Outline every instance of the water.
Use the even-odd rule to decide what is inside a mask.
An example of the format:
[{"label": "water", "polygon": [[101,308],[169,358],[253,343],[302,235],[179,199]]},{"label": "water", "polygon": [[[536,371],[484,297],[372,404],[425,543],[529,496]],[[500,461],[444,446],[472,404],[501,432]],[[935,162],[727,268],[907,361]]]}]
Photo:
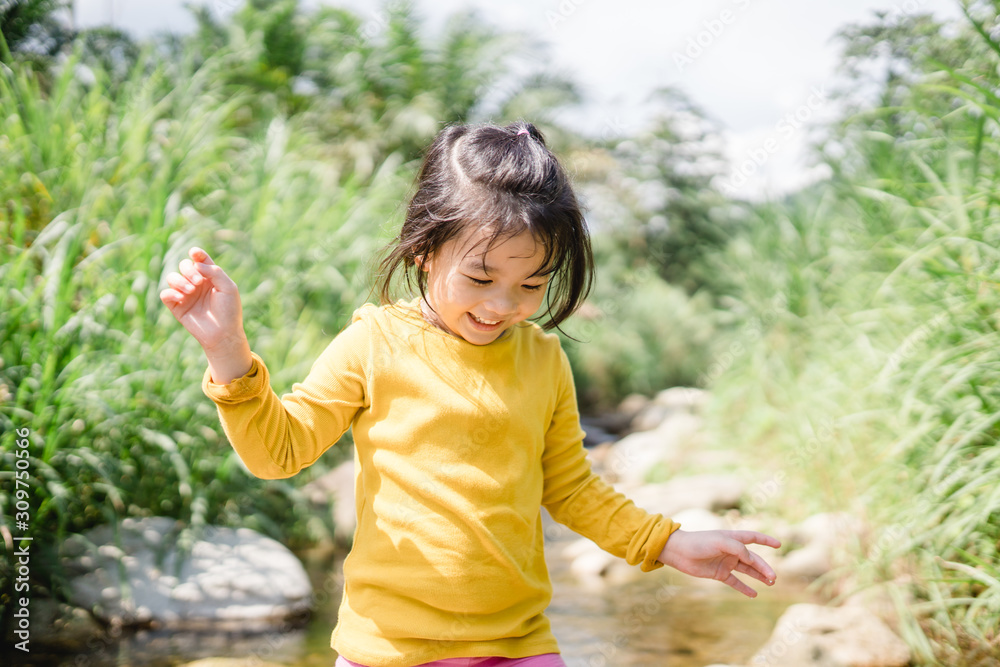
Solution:
[{"label": "water", "polygon": [[[547,556],[555,594],[547,613],[568,667],[703,667],[715,663],[744,664],[768,638],[778,618],[791,603],[812,601],[802,588],[781,583],[771,588],[750,583],[761,594],[756,600],[743,597],[719,582],[697,581],[664,568],[648,573],[640,573],[636,580],[594,590],[579,583],[564,560],[557,556],[561,543],[547,545]],[[308,568],[317,596],[318,607],[306,624],[263,634],[176,632],[136,632],[116,638],[96,639],[67,649],[63,654],[32,652],[31,656],[18,656],[12,664],[42,667],[104,667],[132,665],[168,667],[207,657],[249,657],[295,667],[332,667],[336,656],[329,644],[342,589],[342,565],[345,552],[315,552],[299,554]]]},{"label": "water", "polygon": [[701,667],[715,663],[745,664],[769,637],[778,618],[788,606],[806,599],[805,592],[777,585],[761,593],[756,600],[745,598],[718,582],[691,583],[690,579],[661,570],[644,574],[639,580],[595,595],[584,590],[568,574],[560,581],[553,580],[555,596],[548,613],[568,667],[642,666]]}]

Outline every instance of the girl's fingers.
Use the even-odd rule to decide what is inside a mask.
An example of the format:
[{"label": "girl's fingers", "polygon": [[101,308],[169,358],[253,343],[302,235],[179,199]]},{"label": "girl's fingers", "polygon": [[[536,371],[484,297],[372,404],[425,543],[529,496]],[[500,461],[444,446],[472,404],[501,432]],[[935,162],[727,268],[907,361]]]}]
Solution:
[{"label": "girl's fingers", "polygon": [[730,537],[739,541],[744,544],[757,544],[774,548],[780,548],[781,544],[780,541],[773,537],[756,531],[750,531],[742,530],[740,531],[726,531]]},{"label": "girl's fingers", "polygon": [[236,284],[225,272],[222,268],[214,264],[198,263],[194,265],[200,276],[209,281],[216,290],[223,293],[234,294],[238,292]]},{"label": "girl's fingers", "polygon": [[[767,585],[773,585],[775,580],[775,574],[767,564],[758,556],[746,549],[746,556],[741,556],[733,571],[750,576]],[[736,577],[731,571],[724,583],[747,596],[754,599],[758,593]]]},{"label": "girl's fingers", "polygon": [[762,560],[759,564],[753,563],[749,564],[742,561],[737,563],[735,570],[743,574],[751,576],[765,584],[769,585],[773,585],[776,577],[772,570]]},{"label": "girl's fingers", "polygon": [[205,250],[198,247],[192,247],[189,252],[191,259],[196,262],[212,265],[214,265],[214,263]]},{"label": "girl's fingers", "polygon": [[183,295],[179,294],[176,290],[170,289],[165,289],[160,292],[160,298],[163,303],[169,307],[179,305],[183,298]]},{"label": "girl's fingers", "polygon": [[773,570],[762,557],[743,547],[744,554],[740,555],[740,564],[745,566],[749,571],[745,572],[770,586],[776,580],[776,575]]},{"label": "girl's fingers", "polygon": [[200,269],[199,265],[217,266],[203,249],[196,247],[192,247],[189,251],[189,258],[182,259],[178,268],[184,276],[196,287],[202,284],[206,281],[207,272]]},{"label": "girl's fingers", "polygon": [[190,259],[186,258],[181,261],[179,267],[181,274],[196,288],[206,283],[211,283],[214,288],[220,292],[227,293],[234,293],[238,291],[236,285],[220,267],[216,265],[205,251],[197,247],[192,247],[189,251]]},{"label": "girl's fingers", "polygon": [[190,283],[196,287],[204,283],[206,279],[199,270],[197,264],[189,259],[183,259],[179,265],[179,271]]},{"label": "girl's fingers", "polygon": [[167,277],[167,284],[180,295],[185,295],[194,293],[196,287],[186,278],[175,272],[171,272]]},{"label": "girl's fingers", "polygon": [[728,578],[723,582],[748,597],[755,598],[757,595],[756,591],[748,586],[731,573]]},{"label": "girl's fingers", "polygon": [[757,543],[756,536],[767,538],[767,536],[751,531],[735,531],[729,535],[736,540],[737,544],[729,543],[730,547],[727,551],[738,558],[734,571],[749,575],[768,585],[772,585],[776,579],[776,574],[763,558],[746,548],[745,543]]}]

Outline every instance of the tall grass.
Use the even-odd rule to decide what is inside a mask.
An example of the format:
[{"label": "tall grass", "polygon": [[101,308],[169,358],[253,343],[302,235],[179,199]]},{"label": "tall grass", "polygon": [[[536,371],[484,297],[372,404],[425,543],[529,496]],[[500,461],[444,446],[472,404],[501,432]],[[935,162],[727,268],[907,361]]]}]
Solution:
[{"label": "tall grass", "polygon": [[[184,519],[192,531],[205,524],[248,525],[291,542],[327,537],[329,527],[311,514],[292,483],[261,482],[246,472],[221,433],[214,407],[200,392],[205,363],[201,350],[158,300],[166,279],[193,244],[206,248],[240,285],[251,346],[273,365],[275,389],[286,392],[367,294],[365,263],[386,235],[372,220],[390,220],[408,185],[398,158],[382,160],[371,179],[342,179],[342,164],[329,159],[309,128],[275,114],[261,138],[245,137],[240,120],[252,93],[235,94],[222,86],[225,54],[202,63],[151,63],[148,50],[121,92],[111,95],[98,68],[91,84],[78,74],[79,54],[59,68],[51,90],[43,93],[31,68],[17,65],[0,73],[0,140],[5,158],[0,164],[0,321],[0,511],[0,530],[9,554],[12,535],[31,535],[39,552],[37,591],[59,587],[58,548],[64,535],[125,516],[167,515]],[[31,530],[16,530],[12,515],[15,428],[30,428]],[[5,609],[9,599],[9,558],[4,558],[1,587]],[[348,455],[343,452],[326,459],[327,467]]]},{"label": "tall grass", "polygon": [[[1000,210],[995,185],[1000,172],[1000,104],[993,93],[1000,47],[978,29],[963,38],[986,40],[991,60],[988,71],[970,57],[965,67],[945,66],[928,76],[903,107],[879,110],[851,119],[841,138],[849,147],[850,164],[839,163],[837,177],[785,203],[760,207],[751,234],[734,242],[717,260],[720,271],[732,266],[731,303],[754,318],[770,313],[762,333],[714,384],[716,436],[769,454],[767,471],[787,483],[771,499],[773,508],[797,517],[818,510],[845,509],[867,518],[871,531],[843,539],[853,560],[827,582],[843,595],[874,586],[897,600],[901,629],[920,664],[988,665],[1000,659],[1000,350]],[[907,134],[896,136],[884,120],[892,115]],[[783,295],[778,307],[770,305],[775,294]]]}]

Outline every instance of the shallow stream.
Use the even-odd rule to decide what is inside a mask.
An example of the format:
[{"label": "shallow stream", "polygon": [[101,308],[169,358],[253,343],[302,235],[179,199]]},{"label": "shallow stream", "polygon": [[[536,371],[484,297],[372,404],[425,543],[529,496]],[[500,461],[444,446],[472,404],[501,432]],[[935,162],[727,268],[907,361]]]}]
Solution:
[{"label": "shallow stream", "polygon": [[[665,568],[638,576],[637,580],[596,590],[583,586],[569,570],[568,563],[557,555],[562,543],[547,544],[547,558],[555,592],[548,614],[568,667],[702,667],[716,663],[746,664],[755,651],[767,640],[779,616],[790,605],[811,599],[801,587],[780,582],[772,588],[751,584],[761,594],[755,599],[748,599],[717,582],[692,580]],[[104,667],[134,665],[169,667],[206,657],[251,657],[292,667],[332,667],[337,654],[328,646],[340,599],[343,552],[301,553],[316,590],[317,608],[305,626],[262,634],[179,632],[138,632],[113,640],[93,640],[59,654],[34,651],[13,664],[43,667]]]}]

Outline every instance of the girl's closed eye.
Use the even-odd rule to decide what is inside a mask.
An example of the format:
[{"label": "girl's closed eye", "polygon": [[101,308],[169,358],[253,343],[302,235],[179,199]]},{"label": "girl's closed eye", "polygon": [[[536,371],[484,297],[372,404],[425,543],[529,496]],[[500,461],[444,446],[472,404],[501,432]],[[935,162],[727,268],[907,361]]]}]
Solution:
[{"label": "girl's closed eye", "polygon": [[[474,284],[482,286],[488,285],[492,283],[492,280],[484,280],[475,278],[471,276],[467,276]],[[523,285],[524,288],[530,291],[536,291],[544,287],[545,283],[537,285]]]}]

